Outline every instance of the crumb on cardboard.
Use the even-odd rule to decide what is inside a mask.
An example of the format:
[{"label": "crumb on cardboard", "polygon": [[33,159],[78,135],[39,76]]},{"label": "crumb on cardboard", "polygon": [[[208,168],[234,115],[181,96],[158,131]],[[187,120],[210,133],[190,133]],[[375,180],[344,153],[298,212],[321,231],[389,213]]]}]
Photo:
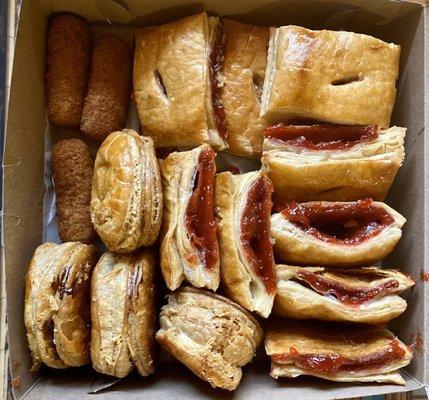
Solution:
[{"label": "crumb on cardboard", "polygon": [[425,282],[429,282],[429,272],[426,272],[422,270],[420,273],[420,277],[421,281]]},{"label": "crumb on cardboard", "polygon": [[21,384],[21,377],[19,376],[12,378],[12,387],[14,388],[18,388]]}]

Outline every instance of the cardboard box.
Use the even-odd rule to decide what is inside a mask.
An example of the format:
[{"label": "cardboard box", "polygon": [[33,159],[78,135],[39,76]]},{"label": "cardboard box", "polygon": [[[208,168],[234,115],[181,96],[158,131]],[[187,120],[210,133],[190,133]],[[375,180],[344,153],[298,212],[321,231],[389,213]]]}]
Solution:
[{"label": "cardboard box", "polygon": [[[136,27],[168,22],[203,10],[245,22],[264,25],[301,25],[314,29],[341,29],[365,33],[402,45],[400,76],[397,86],[398,94],[391,124],[407,127],[405,164],[400,170],[386,202],[407,217],[403,238],[393,254],[383,263],[411,274],[416,280],[416,286],[408,295],[409,309],[389,326],[407,343],[416,343],[414,360],[404,372],[406,387],[373,384],[359,385],[338,384],[307,378],[275,381],[268,376],[269,362],[263,355],[245,368],[242,383],[234,394],[212,389],[183,366],[176,364],[165,364],[150,378],[133,375],[102,393],[102,399],[178,399],[225,398],[246,399],[272,398],[279,399],[334,399],[415,390],[429,382],[428,285],[421,274],[429,270],[429,188],[427,178],[429,174],[429,140],[425,139],[425,125],[429,126],[428,100],[429,96],[428,73],[425,69],[425,53],[429,48],[427,9],[422,5],[404,1],[377,0],[313,0],[304,2],[300,0],[218,0],[214,1],[166,0],[24,0],[20,16],[12,78],[4,161],[4,208],[2,232],[4,249],[2,279],[6,278],[8,321],[9,379],[15,398],[38,399],[90,399],[89,392],[116,382],[95,374],[90,367],[63,371],[43,370],[35,374],[29,371],[30,360],[23,320],[24,275],[33,252],[45,236],[43,230],[44,168],[45,132],[47,127],[44,92],[45,38],[48,15],[53,12],[67,10],[83,15],[95,26],[113,25],[114,30],[128,36]],[[48,127],[48,137],[56,133]]]}]

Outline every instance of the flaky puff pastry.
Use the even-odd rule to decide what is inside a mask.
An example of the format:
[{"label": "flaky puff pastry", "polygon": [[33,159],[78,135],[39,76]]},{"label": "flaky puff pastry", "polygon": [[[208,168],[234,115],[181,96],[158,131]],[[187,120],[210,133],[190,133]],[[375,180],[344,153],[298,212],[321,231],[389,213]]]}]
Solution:
[{"label": "flaky puff pastry", "polygon": [[125,376],[136,366],[141,376],[147,376],[155,371],[157,360],[157,350],[155,346],[156,314],[155,279],[155,258],[151,251],[146,249],[125,255],[120,255],[108,252],[103,255],[95,267],[91,287],[91,314],[92,322],[91,345],[91,355],[93,368],[101,373],[121,378]]},{"label": "flaky puff pastry", "polygon": [[272,138],[265,138],[262,161],[263,167],[272,181],[274,186],[276,200],[285,201],[293,200],[301,202],[316,200],[341,201],[352,201],[367,197],[383,201],[404,159],[405,153],[403,146],[406,128],[393,127],[386,130],[379,130],[377,138],[360,142],[348,148],[331,150],[313,150],[295,146]]},{"label": "flaky puff pastry", "polygon": [[110,134],[99,148],[95,161],[90,205],[91,217],[95,229],[109,250],[121,253],[130,252],[142,246],[151,246],[156,240],[161,226],[163,206],[161,180],[158,163],[156,158],[152,138],[141,136],[130,128]]},{"label": "flaky puff pastry", "polygon": [[239,384],[242,376],[242,367],[251,361],[262,338],[262,330],[255,318],[238,305],[226,298],[205,290],[190,288],[183,288],[169,295],[168,304],[163,307],[160,316],[160,329],[156,335],[156,339],[161,345],[202,379],[210,383],[212,387],[218,387],[229,390],[235,390]]},{"label": "flaky puff pastry", "polygon": [[89,338],[90,330],[89,326],[90,318],[89,312],[90,276],[95,263],[95,247],[91,245],[85,245],[78,242],[68,242],[60,245],[53,243],[44,243],[37,248],[30,263],[25,279],[25,299],[24,320],[27,331],[27,336],[32,357],[32,371],[36,370],[43,364],[53,368],[65,368],[71,366],[80,366],[89,363]]},{"label": "flaky puff pastry", "polygon": [[244,24],[233,20],[223,19],[222,22],[224,37],[222,72],[222,83],[221,92],[222,102],[225,110],[228,133],[227,139],[229,147],[228,152],[244,156],[255,157],[261,155],[263,138],[262,132],[265,126],[264,120],[260,116],[260,102],[265,73],[269,35],[269,27],[264,27]]},{"label": "flaky puff pastry", "polygon": [[381,327],[361,326],[357,329],[355,325],[330,324],[313,321],[302,321],[282,319],[271,324],[268,328],[265,338],[265,350],[271,358],[271,377],[276,379],[280,377],[294,378],[300,375],[309,375],[333,381],[346,382],[370,382],[391,383],[401,385],[406,384],[398,370],[409,364],[412,358],[412,350],[387,330]]},{"label": "flaky puff pastry", "polygon": [[256,312],[264,317],[268,317],[271,311],[276,290],[275,268],[270,235],[270,223],[272,184],[263,172],[256,171],[240,175],[234,175],[229,172],[222,173],[216,176],[215,196],[216,212],[219,219],[218,233],[221,264],[221,281],[224,289],[228,296],[246,309]]},{"label": "flaky puff pastry", "polygon": [[318,267],[303,267],[284,265],[276,265],[278,281],[273,311],[275,315],[297,319],[311,319],[366,323],[375,324],[386,322],[400,315],[405,311],[408,303],[398,295],[416,283],[409,277],[396,270],[373,267],[366,267],[341,270]]},{"label": "flaky puff pastry", "polygon": [[396,94],[395,84],[398,77],[400,46],[380,40],[371,36],[349,32],[324,30],[314,31],[298,26],[284,26],[271,31],[267,63],[267,68],[262,97],[261,115],[273,120],[296,118],[309,118],[321,121],[343,124],[377,125],[382,128],[388,128]]},{"label": "flaky puff pastry", "polygon": [[215,290],[219,287],[219,251],[216,234],[216,220],[214,214],[214,179],[216,168],[214,151],[206,144],[189,151],[171,153],[161,164],[161,171],[164,196],[164,212],[161,249],[160,250],[161,268],[167,287],[171,290],[176,290],[185,279],[195,287],[204,287]]}]

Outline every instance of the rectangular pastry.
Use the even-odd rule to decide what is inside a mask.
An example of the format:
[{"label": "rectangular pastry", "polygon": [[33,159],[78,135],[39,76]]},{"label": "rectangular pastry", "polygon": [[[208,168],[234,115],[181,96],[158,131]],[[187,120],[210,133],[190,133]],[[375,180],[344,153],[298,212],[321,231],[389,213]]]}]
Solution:
[{"label": "rectangular pastry", "polygon": [[208,17],[206,13],[201,13],[165,25],[146,27],[138,31],[135,38],[134,79],[134,97],[143,132],[153,138],[156,147],[193,147],[205,142],[217,149],[225,148],[226,132],[224,118],[224,113],[219,94],[217,77],[220,67],[220,54],[217,50],[222,46],[218,17]]},{"label": "rectangular pastry", "polygon": [[370,382],[391,383],[401,385],[406,384],[398,370],[409,364],[412,358],[412,350],[386,329],[381,327],[361,326],[357,330],[355,325],[330,324],[311,321],[300,321],[283,319],[280,323],[271,325],[266,334],[265,341],[265,350],[271,358],[271,377],[276,379],[280,377],[293,378],[302,375],[309,375],[333,381],[346,382]]},{"label": "rectangular pastry", "polygon": [[408,303],[398,295],[416,283],[409,277],[399,271],[390,269],[383,269],[376,267],[367,267],[348,269],[333,269],[318,267],[302,267],[286,265],[276,265],[278,283],[273,312],[277,316],[299,319],[310,319],[340,321],[374,324],[385,322],[397,317],[405,311]]},{"label": "rectangular pastry", "polygon": [[378,125],[382,128],[388,128],[396,94],[395,83],[398,76],[400,47],[367,35],[340,31],[314,31],[298,26],[284,26],[271,31],[267,70],[262,97],[261,114],[271,119],[311,118],[316,120],[342,124]]},{"label": "rectangular pastry", "polygon": [[353,201],[368,197],[380,201],[384,199],[404,159],[405,153],[403,146],[406,128],[394,127],[381,131],[375,126],[351,126],[326,124],[294,125],[278,124],[265,130],[264,149],[262,160],[263,166],[274,186],[276,201],[288,201],[293,200],[301,202],[313,200],[344,201]]}]

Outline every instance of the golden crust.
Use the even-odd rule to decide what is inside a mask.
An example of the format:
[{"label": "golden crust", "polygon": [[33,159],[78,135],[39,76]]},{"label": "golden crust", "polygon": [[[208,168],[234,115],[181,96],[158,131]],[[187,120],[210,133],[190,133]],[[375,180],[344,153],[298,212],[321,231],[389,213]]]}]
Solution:
[{"label": "golden crust", "polygon": [[384,42],[371,36],[349,32],[321,31],[314,31],[298,26],[284,26],[271,31],[267,70],[262,99],[261,114],[271,119],[284,119],[300,117],[343,124],[379,125],[382,129],[390,126],[390,118],[396,95],[395,85],[399,67],[400,46]]},{"label": "golden crust", "polygon": [[152,139],[138,135],[135,131],[128,129],[110,134],[102,144],[98,151],[95,163],[90,206],[92,221],[97,232],[109,250],[124,253],[132,251],[142,246],[152,245],[157,239],[162,219],[162,191],[160,174]]}]

